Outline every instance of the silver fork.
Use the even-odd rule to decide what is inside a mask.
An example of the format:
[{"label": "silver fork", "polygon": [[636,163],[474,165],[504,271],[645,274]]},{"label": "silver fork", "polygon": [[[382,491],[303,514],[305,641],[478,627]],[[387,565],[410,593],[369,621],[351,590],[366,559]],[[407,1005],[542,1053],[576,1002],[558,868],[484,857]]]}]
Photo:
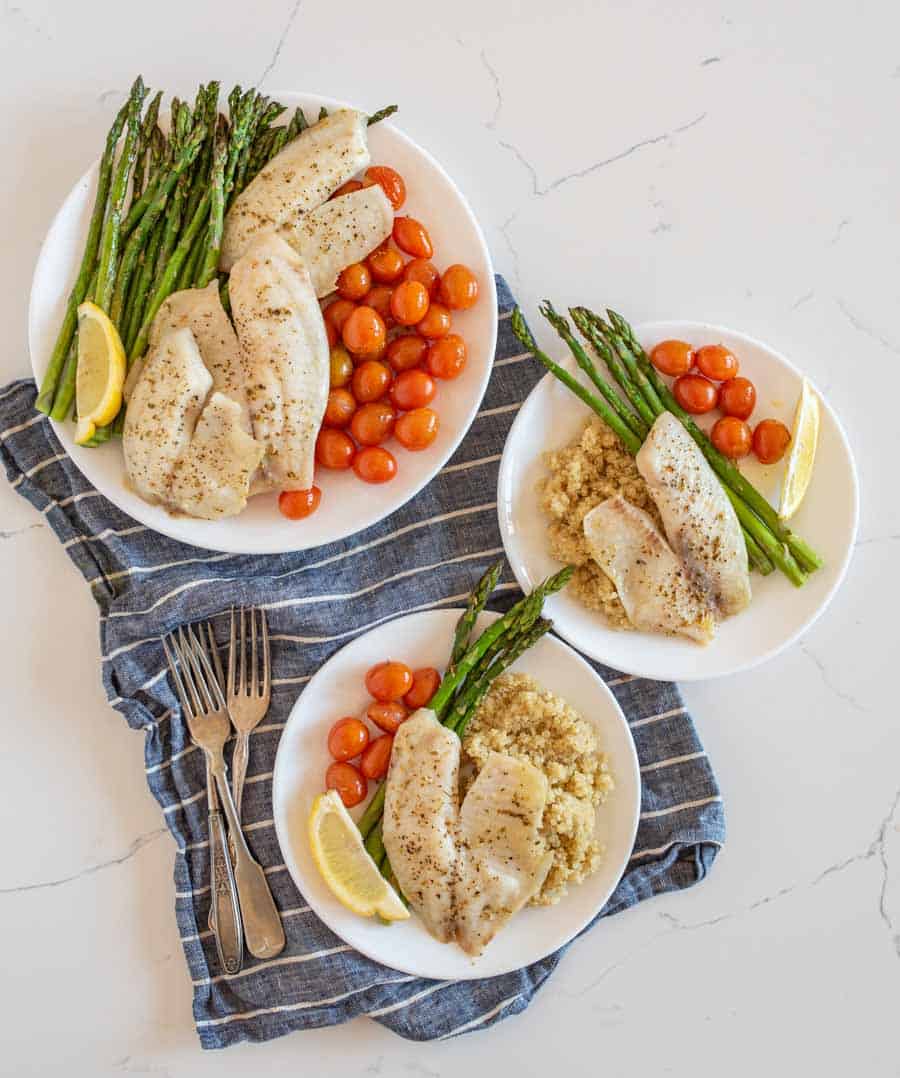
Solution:
[{"label": "silver fork", "polygon": [[[285,944],[284,930],[263,870],[250,852],[243,834],[228,783],[223,749],[231,728],[225,700],[209,660],[192,629],[180,629],[164,643],[191,736],[205,752],[224,808],[235,849],[234,874],[240,905],[247,948],[257,958],[270,958],[281,952]],[[174,664],[170,650],[170,642],[184,660],[180,668]]]},{"label": "silver fork", "polygon": [[[227,686],[227,707],[237,735],[233,759],[232,785],[237,815],[241,818],[242,796],[249,759],[249,735],[267,713],[270,701],[270,655],[268,629],[265,613],[261,608],[251,607],[246,614],[242,605],[237,619],[232,608],[231,617]],[[249,622],[249,649],[247,639],[248,635],[245,620]]]}]

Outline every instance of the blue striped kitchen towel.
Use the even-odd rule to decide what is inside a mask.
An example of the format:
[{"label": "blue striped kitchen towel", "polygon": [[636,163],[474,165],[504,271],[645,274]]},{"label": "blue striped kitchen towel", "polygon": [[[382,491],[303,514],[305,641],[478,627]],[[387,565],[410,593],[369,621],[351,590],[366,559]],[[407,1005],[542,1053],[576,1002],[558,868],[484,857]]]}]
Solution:
[{"label": "blue striped kitchen towel", "polygon": [[[376,964],[346,946],[313,915],[285,869],[272,822],[271,775],[278,741],[290,708],[312,673],[339,647],[373,626],[410,611],[459,605],[484,569],[502,553],[495,504],[499,456],[515,412],[543,371],[519,346],[508,324],[514,299],[499,279],[500,331],[494,371],[482,408],[452,462],[415,499],[382,523],[341,542],[311,551],[275,556],[223,555],[188,547],[138,525],[92,488],[65,454],[48,421],[34,411],[35,383],[22,380],[0,391],[0,445],[10,482],[43,515],[90,586],[99,608],[103,682],[111,704],[145,737],[146,777],[176,844],[174,877],[176,918],[194,990],[194,1017],[202,1046],[213,1049],[244,1040],[263,1041],[299,1029],[335,1024],[365,1014],[404,1037],[427,1041],[481,1029],[524,1009],[560,961],[562,951],[515,973],[480,981],[438,982],[416,979]],[[160,635],[183,622],[212,617],[220,640],[226,638],[226,609],[239,602],[265,605],[272,635],[273,689],[270,713],[254,734],[243,808],[250,846],[265,869],[286,927],[287,947],[275,960],[247,960],[241,974],[222,976],[208,927],[209,869],[203,760],[192,746],[166,674]],[[716,780],[676,687],[599,668],[631,724],[642,768],[642,811],[636,846],[624,877],[600,916],[615,913],[657,893],[688,887],[705,876],[724,838],[723,810]],[[513,600],[516,586],[507,572],[499,590],[501,608]]]}]

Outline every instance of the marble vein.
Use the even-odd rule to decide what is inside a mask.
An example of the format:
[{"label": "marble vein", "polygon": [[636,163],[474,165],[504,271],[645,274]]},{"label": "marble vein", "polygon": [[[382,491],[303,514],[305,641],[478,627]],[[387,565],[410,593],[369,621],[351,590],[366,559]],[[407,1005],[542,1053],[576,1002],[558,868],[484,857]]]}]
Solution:
[{"label": "marble vein", "polygon": [[262,86],[264,81],[275,67],[287,38],[299,12],[303,0],[295,0],[281,33],[277,40],[274,50],[267,64],[256,81],[258,87]]},{"label": "marble vein", "polygon": [[841,689],[834,684],[824,662],[809,650],[808,644],[801,644],[798,649],[811,660],[819,671],[823,684],[833,695],[849,704],[860,713],[866,713],[870,710],[858,701],[853,695]]},{"label": "marble vein", "polygon": [[886,349],[900,356],[900,345],[894,342],[854,314],[843,299],[837,298],[836,302],[840,310],[855,329],[876,342]]},{"label": "marble vein", "polygon": [[0,541],[14,538],[33,530],[40,530],[44,528],[43,524],[39,522],[35,522],[21,527],[9,530],[4,530],[0,529]]}]

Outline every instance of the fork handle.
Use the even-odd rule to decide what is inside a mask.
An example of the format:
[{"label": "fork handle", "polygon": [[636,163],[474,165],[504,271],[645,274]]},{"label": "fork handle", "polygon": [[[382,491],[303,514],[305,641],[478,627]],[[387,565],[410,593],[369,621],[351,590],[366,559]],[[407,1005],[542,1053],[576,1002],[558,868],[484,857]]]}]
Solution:
[{"label": "fork handle", "polygon": [[220,963],[227,974],[235,974],[241,970],[243,959],[243,933],[235,879],[228,853],[225,826],[221,811],[210,811],[208,818],[211,861],[212,921]]},{"label": "fork handle", "polygon": [[249,759],[249,734],[242,731],[237,731],[236,740],[232,763],[232,788],[236,812],[239,820],[242,815],[242,796]]}]

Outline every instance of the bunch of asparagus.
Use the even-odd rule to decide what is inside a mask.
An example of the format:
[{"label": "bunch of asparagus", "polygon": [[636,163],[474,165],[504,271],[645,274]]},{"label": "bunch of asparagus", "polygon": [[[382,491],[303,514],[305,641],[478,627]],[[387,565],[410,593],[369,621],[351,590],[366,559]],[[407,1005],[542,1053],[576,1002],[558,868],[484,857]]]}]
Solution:
[{"label": "bunch of asparagus", "polygon": [[[145,352],[152,322],[165,298],[179,289],[207,286],[216,275],[225,216],[235,198],[273,156],[309,125],[302,109],[297,108],[287,124],[274,126],[286,108],[252,88],[245,92],[237,85],[228,96],[228,117],[219,113],[219,82],[201,83],[192,107],[177,98],[171,99],[168,137],[159,124],[162,91],[154,95],[144,111],[148,91],[139,75],[110,129],[100,162],[97,190],[80,266],[35,407],[61,422],[73,413],[77,363],[77,307],[90,299],[109,315],[120,335],[129,364]],[[115,423],[98,431],[93,442],[101,443],[122,426],[122,412]],[[392,114],[397,106],[388,106],[369,117],[370,125]]]},{"label": "bunch of asparagus", "polygon": [[809,573],[822,566],[822,559],[807,543],[788,528],[770,503],[739,470],[735,463],[716,449],[707,435],[679,405],[667,384],[652,365],[627,321],[610,309],[605,319],[583,306],[568,310],[575,326],[607,368],[624,395],[619,394],[603,376],[572,331],[567,319],[558,313],[548,300],[539,309],[566,343],[578,365],[601,395],[597,395],[538,348],[519,308],[512,314],[512,328],[518,339],[553,374],[595,412],[613,430],[632,455],[636,455],[655,420],[664,410],[675,414],[695,441],[721,482],[741,524],[751,566],[765,575],[777,568],[796,586],[802,586]]},{"label": "bunch of asparagus", "polygon": [[[476,621],[497,583],[504,563],[500,561],[489,568],[479,581],[457,623],[450,661],[442,682],[428,706],[445,726],[455,731],[462,741],[467,726],[493,681],[550,629],[553,624],[540,615],[546,597],[562,589],[571,577],[573,571],[569,566],[546,580],[471,642],[470,638]],[[382,838],[382,821],[386,788],[383,782],[374,795],[358,825],[368,851],[388,879],[393,878]]]}]

